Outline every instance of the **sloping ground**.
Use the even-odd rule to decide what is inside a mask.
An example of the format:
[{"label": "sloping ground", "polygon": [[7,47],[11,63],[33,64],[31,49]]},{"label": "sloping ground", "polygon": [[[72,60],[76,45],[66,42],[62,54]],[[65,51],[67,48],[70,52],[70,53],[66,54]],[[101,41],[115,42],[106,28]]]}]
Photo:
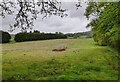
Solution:
[{"label": "sloping ground", "polygon": [[[2,45],[3,49],[3,53],[2,57],[3,59],[3,79],[6,80],[44,80],[63,79],[68,79],[91,80],[117,80],[118,78],[118,61],[117,56],[118,58],[118,53],[110,48],[109,47],[105,47],[97,46],[93,40],[91,39],[62,39],[60,40],[53,40],[39,41],[25,42],[8,44],[4,44]],[[55,52],[51,50],[60,47],[67,47],[66,51],[60,52]]]}]

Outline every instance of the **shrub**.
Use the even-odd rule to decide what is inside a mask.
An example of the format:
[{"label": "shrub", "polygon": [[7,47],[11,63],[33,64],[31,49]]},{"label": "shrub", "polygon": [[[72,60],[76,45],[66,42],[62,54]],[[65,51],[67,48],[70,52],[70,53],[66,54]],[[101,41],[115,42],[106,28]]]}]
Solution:
[{"label": "shrub", "polygon": [[8,32],[0,31],[0,43],[8,43],[10,41],[11,37],[9,33]]}]

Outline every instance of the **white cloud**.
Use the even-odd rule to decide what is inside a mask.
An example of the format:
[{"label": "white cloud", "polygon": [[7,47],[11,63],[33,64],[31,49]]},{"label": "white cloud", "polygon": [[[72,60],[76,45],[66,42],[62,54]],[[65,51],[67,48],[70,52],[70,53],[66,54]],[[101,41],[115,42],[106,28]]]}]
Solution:
[{"label": "white cloud", "polygon": [[[85,26],[90,22],[85,18],[84,14],[86,6],[86,4],[84,3],[82,3],[82,7],[80,8],[78,9],[80,10],[76,10],[75,5],[75,3],[69,2],[64,2],[66,3],[62,3],[62,7],[66,9],[67,9],[69,10],[65,13],[68,13],[69,16],[64,18],[56,17],[57,16],[52,16],[48,18],[46,18],[43,20],[42,21],[42,17],[40,14],[39,16],[35,22],[34,23],[33,30],[38,30],[42,32],[61,32],[65,33],[72,32],[78,32],[87,31],[91,29],[86,29]],[[14,23],[14,19],[12,18],[15,16],[8,16],[1,22],[3,22],[2,24],[3,30],[8,31],[9,29],[9,24]],[[21,30],[17,29],[13,32],[11,33],[16,33],[21,32],[19,31]]]}]

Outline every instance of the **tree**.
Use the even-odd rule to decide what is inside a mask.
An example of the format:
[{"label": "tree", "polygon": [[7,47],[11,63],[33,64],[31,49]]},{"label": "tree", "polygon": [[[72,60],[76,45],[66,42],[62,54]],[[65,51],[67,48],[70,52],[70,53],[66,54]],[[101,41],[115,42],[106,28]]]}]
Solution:
[{"label": "tree", "polygon": [[92,32],[94,40],[100,45],[106,45],[111,46],[119,50],[118,51],[120,50],[120,45],[119,47],[120,39],[120,32],[119,28],[120,24],[120,19],[119,17],[120,13],[118,12],[119,10],[119,2],[105,3],[96,3],[98,2],[94,3],[93,2],[89,3],[89,5],[86,10],[85,15],[88,18],[90,18],[91,15],[96,17],[95,19],[91,19],[93,20],[86,26],[88,27],[92,27]]},{"label": "tree", "polygon": [[34,30],[34,33],[40,33],[40,31],[36,30]]},{"label": "tree", "polygon": [[42,14],[44,15],[43,18],[44,18],[51,15],[61,16],[62,17],[67,16],[67,14],[63,13],[67,10],[66,9],[62,9],[61,6],[61,2],[59,2],[56,0],[51,0],[53,1],[49,0],[13,0],[15,1],[11,0],[4,0],[0,1],[0,6],[1,10],[0,11],[0,15],[4,18],[6,14],[9,15],[15,14],[16,15],[15,19],[15,23],[12,25],[10,25],[11,30],[10,31],[16,30],[14,29],[17,28],[21,28],[21,31],[23,31],[27,29],[32,29],[33,23],[37,18],[38,16],[38,14]]},{"label": "tree", "polygon": [[67,36],[63,34],[61,35],[62,34],[48,33],[41,33],[35,32],[37,33],[19,33],[15,35],[15,39],[13,39],[17,42],[30,41],[39,40],[43,40],[56,39],[66,39],[67,37]]},{"label": "tree", "polygon": [[1,31],[0,29],[0,36],[1,40],[0,38],[0,43],[8,43],[10,41],[11,37],[9,33],[7,32]]},{"label": "tree", "polygon": [[[11,15],[15,14],[16,15],[14,24],[12,25],[10,25],[10,30],[11,32],[17,28],[21,28],[21,31],[26,31],[28,29],[32,29],[33,24],[34,26],[33,22],[37,19],[38,15],[38,14],[42,14],[43,16],[43,18],[48,17],[52,15],[63,17],[65,17],[68,15],[65,13],[66,9],[63,9],[61,6],[61,2],[58,1],[60,0],[0,0],[0,16],[4,17],[3,18],[7,15]],[[77,2],[76,6],[77,10],[80,6],[81,8],[81,2],[82,1],[78,0],[78,4]]]}]

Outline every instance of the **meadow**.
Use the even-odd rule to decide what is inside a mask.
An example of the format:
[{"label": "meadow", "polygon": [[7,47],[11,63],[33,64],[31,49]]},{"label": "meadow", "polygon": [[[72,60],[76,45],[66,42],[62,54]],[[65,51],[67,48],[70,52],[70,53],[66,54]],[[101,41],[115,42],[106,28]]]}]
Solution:
[{"label": "meadow", "polygon": [[[56,40],[50,40],[36,41],[24,42],[16,43],[14,42],[10,43],[2,44],[2,76],[3,80],[117,80],[118,78],[118,54],[116,51],[109,47],[105,46],[99,46],[92,40],[94,39],[58,39]],[[52,51],[52,49],[62,48],[60,47],[64,47],[67,49],[64,51],[59,51],[61,52],[56,51]]]}]

